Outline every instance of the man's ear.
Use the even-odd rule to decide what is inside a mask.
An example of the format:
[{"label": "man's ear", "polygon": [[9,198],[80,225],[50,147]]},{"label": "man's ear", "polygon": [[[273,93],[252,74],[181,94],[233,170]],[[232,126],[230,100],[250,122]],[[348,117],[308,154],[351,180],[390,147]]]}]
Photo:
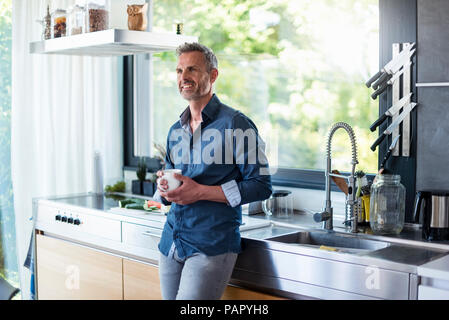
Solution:
[{"label": "man's ear", "polygon": [[210,78],[212,85],[215,82],[218,77],[218,69],[213,68],[211,72],[210,73]]}]

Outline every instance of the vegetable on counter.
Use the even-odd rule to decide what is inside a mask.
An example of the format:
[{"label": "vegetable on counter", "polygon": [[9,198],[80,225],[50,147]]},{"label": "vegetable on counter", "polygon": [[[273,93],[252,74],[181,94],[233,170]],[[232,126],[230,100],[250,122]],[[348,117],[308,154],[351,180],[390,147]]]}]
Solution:
[{"label": "vegetable on counter", "polygon": [[120,208],[133,209],[149,211],[157,211],[161,210],[165,212],[163,209],[165,209],[165,206],[161,205],[163,204],[156,201],[133,198],[130,198],[132,199],[127,199],[119,201],[119,206]]},{"label": "vegetable on counter", "polygon": [[144,208],[143,209],[143,204],[137,203],[133,203],[125,205],[125,208],[128,209],[132,209],[143,210]]},{"label": "vegetable on counter", "polygon": [[147,207],[153,207],[153,206],[158,208],[159,209],[163,208],[162,207],[162,204],[156,201],[151,200],[147,200],[145,203]]},{"label": "vegetable on counter", "polygon": [[110,185],[106,185],[105,187],[105,191],[108,192],[125,192],[126,185],[124,181],[120,181],[118,182],[112,186]]},{"label": "vegetable on counter", "polygon": [[128,205],[135,205],[137,204],[141,206],[141,209],[143,209],[143,204],[144,206],[145,200],[143,199],[138,199],[132,198],[134,199],[127,199],[119,201],[119,207],[122,208],[127,208]]}]

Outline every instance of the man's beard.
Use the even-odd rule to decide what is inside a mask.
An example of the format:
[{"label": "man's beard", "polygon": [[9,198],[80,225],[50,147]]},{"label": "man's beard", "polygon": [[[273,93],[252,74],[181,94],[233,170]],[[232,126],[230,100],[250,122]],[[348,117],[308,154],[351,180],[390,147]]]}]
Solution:
[{"label": "man's beard", "polygon": [[[206,95],[207,95],[208,91],[206,90],[207,86],[207,82],[206,81],[202,81],[198,84],[194,82],[189,81],[185,81],[179,89],[181,96],[185,99],[189,101],[194,100],[196,100]],[[192,85],[194,90],[190,91],[185,92],[181,87],[187,84],[191,84]]]}]

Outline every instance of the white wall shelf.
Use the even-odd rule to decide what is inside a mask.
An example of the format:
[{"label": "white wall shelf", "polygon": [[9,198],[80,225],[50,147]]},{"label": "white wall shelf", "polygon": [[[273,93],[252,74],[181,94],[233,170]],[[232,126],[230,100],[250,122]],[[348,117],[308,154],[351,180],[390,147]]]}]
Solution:
[{"label": "white wall shelf", "polygon": [[107,30],[41,41],[34,42],[30,43],[30,53],[35,54],[52,54],[67,55],[90,56],[122,56],[146,53],[168,51],[173,51],[180,45],[186,42],[198,42],[198,37],[166,33],[159,33],[113,29]]},{"label": "white wall shelf", "polygon": [[449,82],[434,82],[432,83],[416,83],[416,87],[449,87]]}]

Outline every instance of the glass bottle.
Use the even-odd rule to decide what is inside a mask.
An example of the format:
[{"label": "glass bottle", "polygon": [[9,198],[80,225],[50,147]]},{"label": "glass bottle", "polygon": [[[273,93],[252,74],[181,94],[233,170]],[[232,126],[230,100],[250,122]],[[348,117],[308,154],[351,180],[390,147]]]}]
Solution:
[{"label": "glass bottle", "polygon": [[405,215],[405,201],[406,189],[400,182],[400,175],[381,174],[376,176],[376,178],[371,188],[370,207],[370,227],[375,234],[398,234],[403,230]]},{"label": "glass bottle", "polygon": [[75,35],[84,33],[86,28],[85,27],[86,22],[85,17],[85,11],[84,7],[77,4],[70,8],[68,15],[68,35]]},{"label": "glass bottle", "polygon": [[66,10],[58,9],[56,9],[52,14],[52,38],[57,38],[66,36],[66,29],[67,15]]},{"label": "glass bottle", "polygon": [[94,32],[109,29],[110,2],[110,0],[87,0],[86,5],[86,32]]},{"label": "glass bottle", "polygon": [[51,33],[52,35],[51,29],[52,31],[51,24],[51,20],[50,8],[48,4],[46,14],[43,20],[43,25],[44,29],[43,34],[43,40],[46,40],[51,39]]}]

